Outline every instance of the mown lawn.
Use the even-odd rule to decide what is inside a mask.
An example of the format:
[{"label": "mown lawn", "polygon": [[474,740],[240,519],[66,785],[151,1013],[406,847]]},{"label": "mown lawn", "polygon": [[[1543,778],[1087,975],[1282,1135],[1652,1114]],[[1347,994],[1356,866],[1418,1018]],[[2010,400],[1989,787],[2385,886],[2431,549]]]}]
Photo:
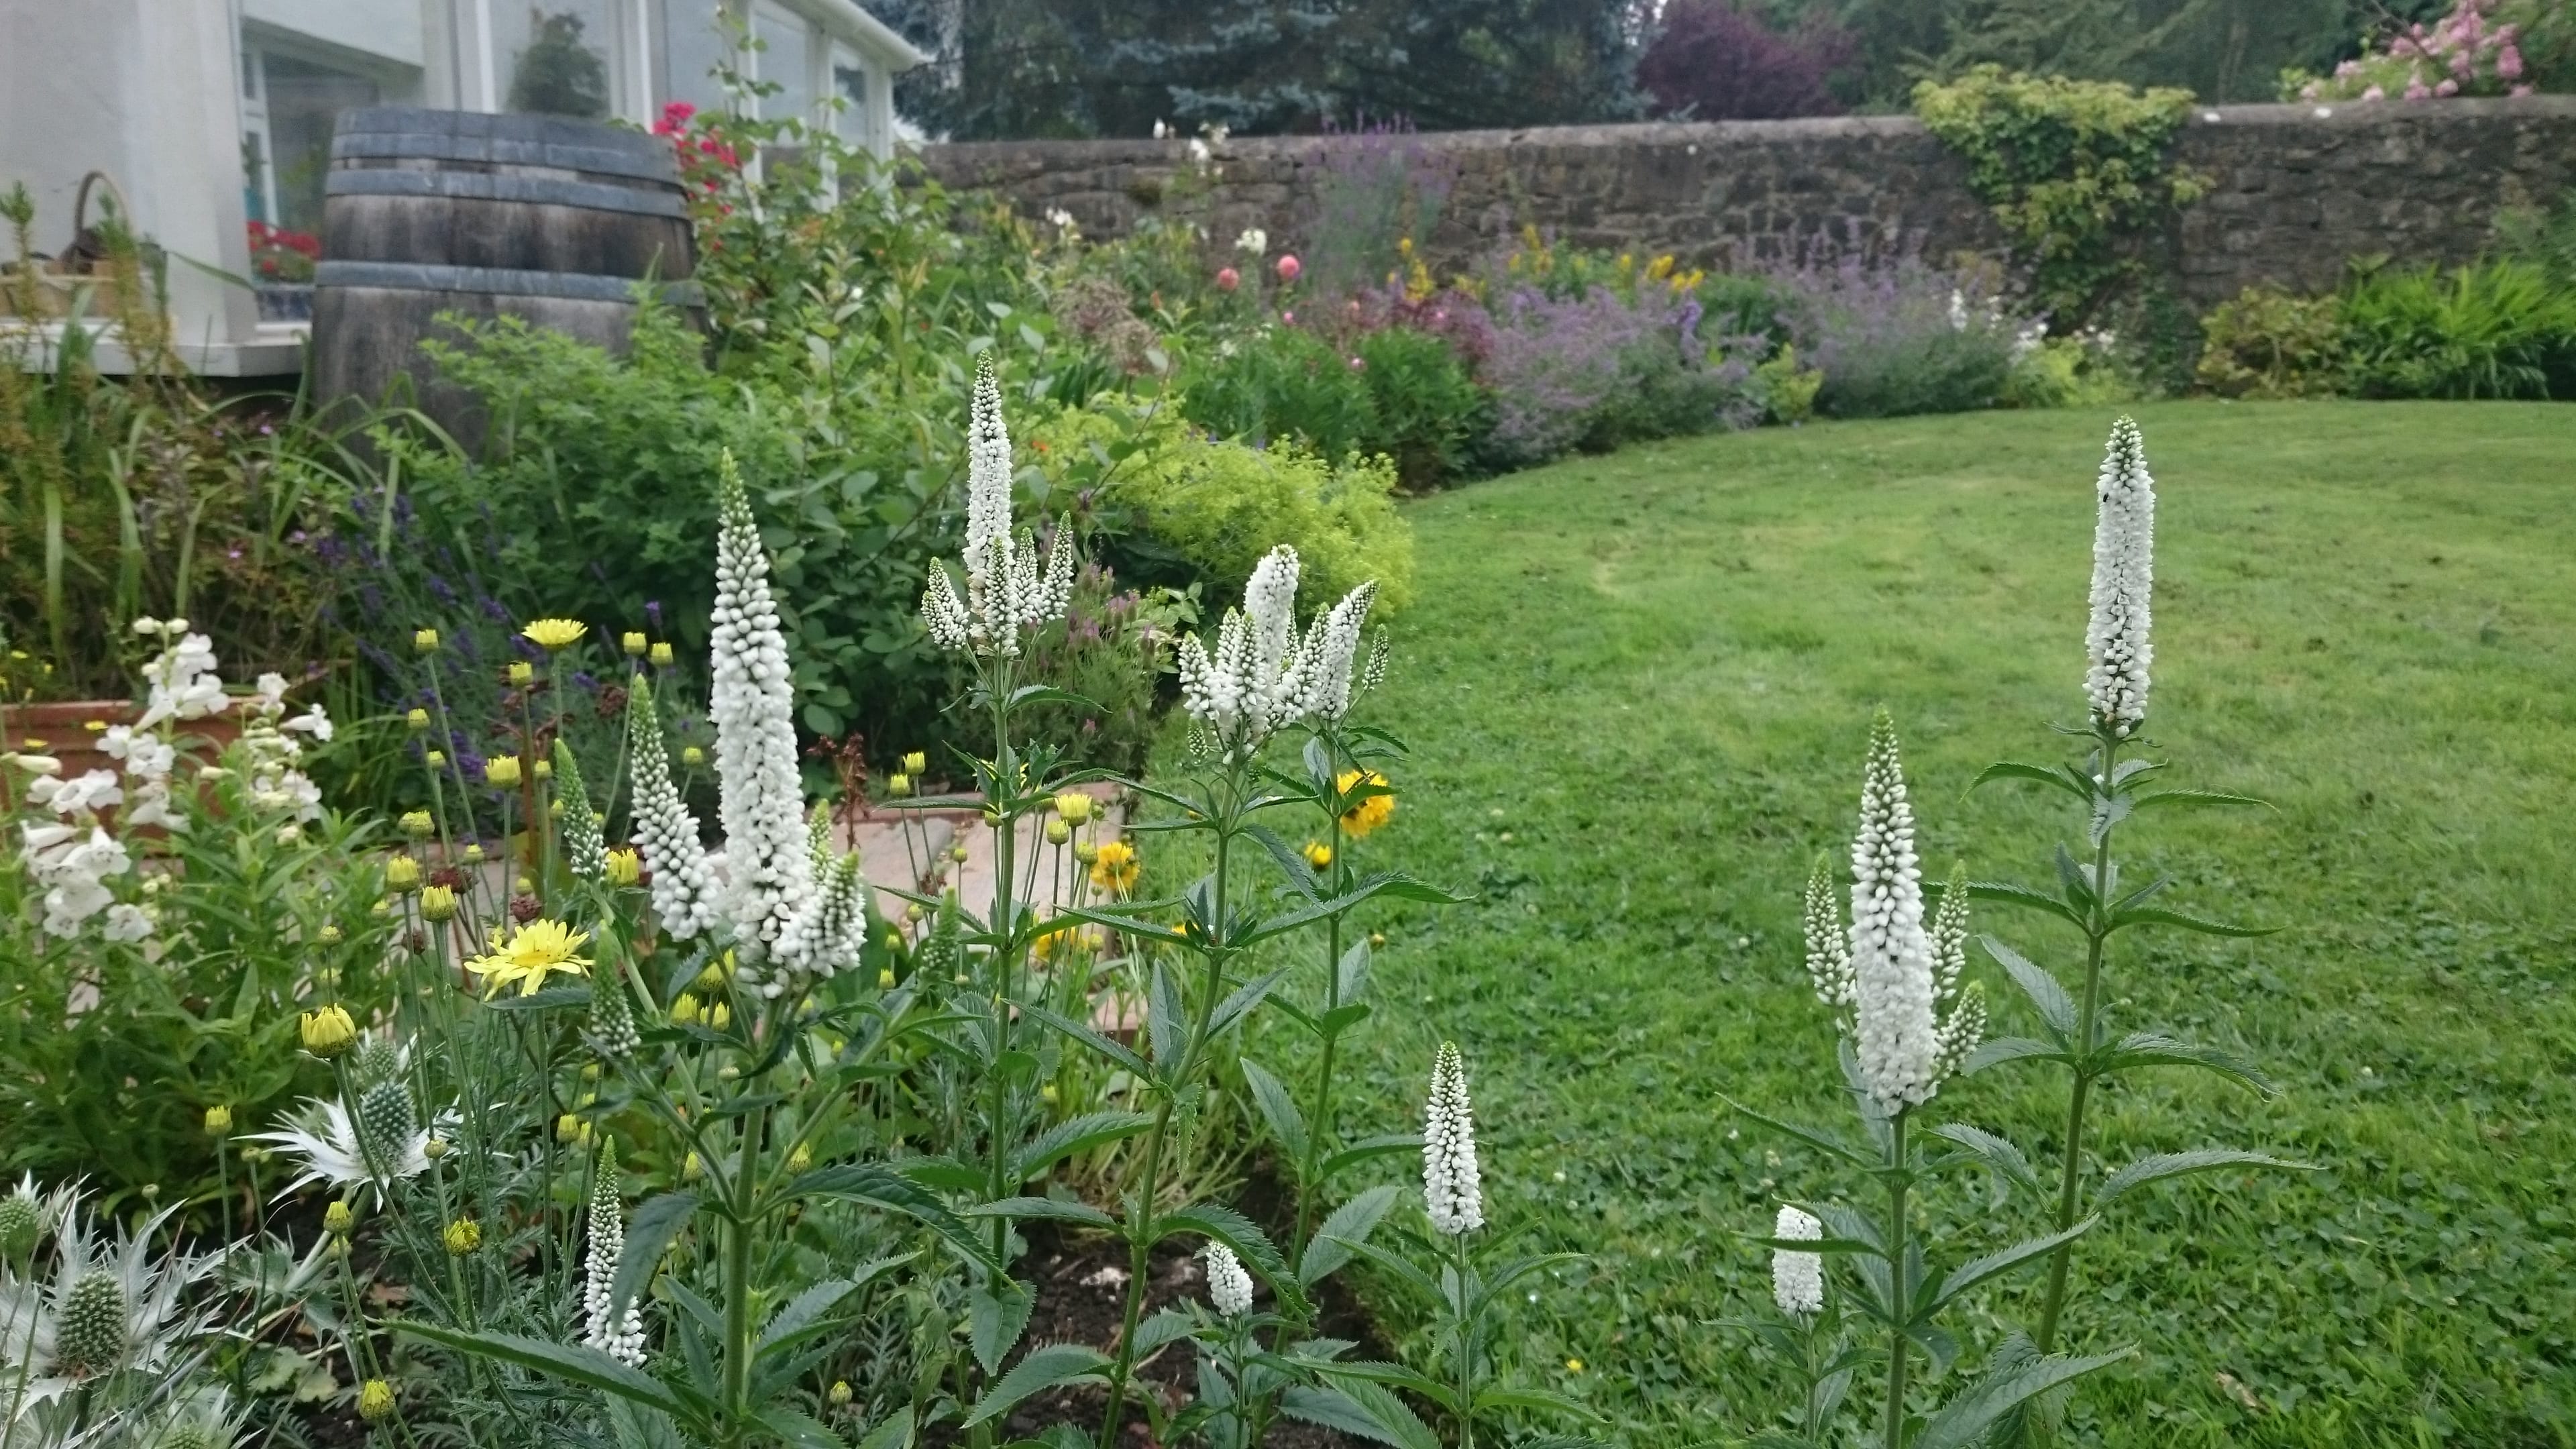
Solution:
[{"label": "mown lawn", "polygon": [[[1512,1340],[1527,1374],[1598,1405],[1639,1449],[1756,1428],[1786,1403],[1785,1377],[1723,1319],[1767,1311],[1767,1258],[1736,1235],[1764,1229],[1776,1198],[1848,1189],[1813,1152],[1730,1118],[1719,1096],[1845,1126],[1827,1014],[1811,998],[1799,956],[1797,894],[1811,858],[1846,845],[1870,707],[1886,703],[1906,736],[1928,872],[2045,880],[2051,846],[2076,828],[2052,800],[2010,787],[1963,793],[1983,763],[2058,754],[2048,723],[2078,718],[2093,478],[2111,414],[2064,410],[1776,429],[1634,449],[1473,486],[1415,505],[1421,578],[1375,718],[1412,742],[1396,823],[1363,846],[1370,860],[1482,892],[1475,905],[1391,915],[1353,1125],[1377,1131],[1416,1111],[1433,1041],[1454,1036],[1470,1055],[1494,1215],[1592,1261],[1523,1304]],[[2118,1028],[2153,1025],[2252,1055],[2287,1088],[2270,1103],[2207,1078],[2137,1079],[2095,1120],[2108,1159],[2214,1142],[2274,1149],[2325,1171],[2194,1179],[2141,1192],[2082,1251],[2073,1341],[2144,1350],[2076,1396],[2075,1439],[2109,1445],[2569,1445],[2576,1433],[2576,711],[2576,409],[2533,404],[2182,404],[2139,410],[2161,497],[2153,742],[2180,782],[2268,797],[2278,812],[2171,814],[2125,831],[2131,878],[2170,871],[2178,907],[2286,927],[2264,941],[2139,935],[2113,965]],[[2006,1068],[1946,1088],[1938,1112],[2008,1133],[2048,1166],[2055,1152],[2060,1084]],[[2029,1196],[1992,1208],[1981,1177],[1943,1189],[1935,1212],[1948,1261],[2006,1243],[2040,1220]],[[2069,974],[2070,932],[1993,907],[1977,921]],[[2031,1308],[2035,1274],[1954,1320],[1984,1342]],[[2033,1028],[2010,982],[1980,956],[2003,1033]]]}]

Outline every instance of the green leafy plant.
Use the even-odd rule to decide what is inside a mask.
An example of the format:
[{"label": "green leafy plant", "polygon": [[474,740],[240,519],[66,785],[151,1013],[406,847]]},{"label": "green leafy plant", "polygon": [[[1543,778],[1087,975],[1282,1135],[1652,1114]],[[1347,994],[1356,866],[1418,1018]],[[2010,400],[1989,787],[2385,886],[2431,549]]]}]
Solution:
[{"label": "green leafy plant", "polygon": [[2111,297],[2144,274],[2133,247],[2174,211],[2199,199],[2207,182],[2170,162],[2168,151],[2193,102],[2188,91],[2012,73],[1986,63],[1946,84],[1925,80],[1914,91],[1914,110],[1928,128],[1966,161],[1970,187],[1985,201],[2014,242],[2019,262],[2029,270],[2034,292],[2061,331],[2083,324]]},{"label": "green leafy plant", "polygon": [[2250,287],[2214,308],[2202,322],[2204,344],[2194,375],[2201,386],[2226,396],[2272,398],[2332,395],[2341,388],[2344,334],[2341,298],[2331,295],[2305,299],[2274,287]]},{"label": "green leafy plant", "polygon": [[2385,397],[2540,398],[2576,396],[2576,289],[2554,281],[2544,269],[2525,261],[2495,260],[2451,270],[2368,270],[2351,284],[2340,301],[2345,367],[2352,386],[2364,395]]}]

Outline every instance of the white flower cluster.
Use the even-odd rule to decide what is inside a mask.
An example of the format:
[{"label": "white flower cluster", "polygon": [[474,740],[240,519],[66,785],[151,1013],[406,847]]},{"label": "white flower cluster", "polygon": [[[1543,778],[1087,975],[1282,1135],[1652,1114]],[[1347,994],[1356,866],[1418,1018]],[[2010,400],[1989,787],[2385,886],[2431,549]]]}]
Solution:
[{"label": "white flower cluster", "polygon": [[1424,1193],[1430,1224],[1436,1232],[1454,1237],[1483,1227],[1481,1186],[1473,1119],[1462,1055],[1454,1043],[1443,1042],[1436,1055],[1426,1106],[1423,1154]]},{"label": "white flower cluster", "polygon": [[662,930],[676,939],[690,939],[714,926],[720,915],[696,819],[683,801],[673,781],[659,715],[648,683],[640,674],[632,680],[628,709],[628,730],[633,766],[633,826],[651,882],[654,909]]},{"label": "white flower cluster", "polygon": [[781,964],[798,973],[827,977],[857,960],[871,928],[869,886],[860,872],[860,856],[852,852],[829,857],[817,872],[816,887],[807,909],[791,921],[779,940],[776,953]]},{"label": "white flower cluster", "polygon": [[254,696],[241,702],[240,711],[245,717],[241,742],[247,762],[251,798],[260,808],[289,811],[297,822],[320,818],[320,788],[296,767],[303,747],[291,736],[302,733],[325,743],[333,736],[333,726],[322,706],[315,703],[303,715],[287,718],[284,697],[289,685],[281,674],[265,672],[256,683]]},{"label": "white flower cluster", "polygon": [[144,667],[148,691],[146,712],[136,721],[136,729],[149,731],[170,720],[192,720],[222,713],[228,706],[209,637],[189,632],[186,618],[157,619],[137,618],[131,626],[136,634],[164,639],[164,651]]},{"label": "white flower cluster", "polygon": [[2085,685],[2092,716],[2124,738],[2145,718],[2152,661],[2151,618],[2154,492],[2139,431],[2132,418],[2121,416],[2113,425],[2097,482],[2097,518],[2087,634],[2088,668]]},{"label": "white flower cluster", "polygon": [[1938,1087],[1941,1044],[1935,1016],[1936,984],[1932,948],[1924,927],[1920,874],[1913,836],[1913,825],[1893,723],[1882,710],[1875,721],[1865,771],[1857,831],[1852,848],[1851,950],[1858,1056],[1863,1080],[1876,1104],[1890,1114],[1929,1099]]},{"label": "white flower cluster", "polygon": [[950,650],[1008,659],[1019,655],[1021,629],[1039,627],[1065,615],[1072,589],[1073,545],[1069,521],[1060,521],[1041,569],[1036,541],[1025,529],[1013,538],[1011,513],[1012,449],[1002,417],[998,385],[989,355],[979,359],[968,428],[968,515],[961,561],[967,577],[967,593],[961,601],[944,566],[934,561],[922,601],[923,621],[934,642]]},{"label": "white flower cluster", "polygon": [[1819,858],[1812,871],[1805,892],[1803,919],[1806,963],[1818,1000],[1835,1010],[1838,1021],[1848,1032],[1856,999],[1850,940],[1835,893],[1833,878],[1825,861]]},{"label": "white flower cluster", "polygon": [[[92,917],[107,911],[106,930],[111,939],[133,941],[151,934],[151,919],[138,907],[117,902],[104,881],[131,871],[132,863],[123,845],[96,822],[94,811],[121,798],[111,771],[93,771],[67,783],[56,773],[39,773],[28,787],[28,798],[68,818],[58,822],[22,821],[21,862],[42,892],[43,929],[54,936],[71,937]],[[59,761],[49,756],[16,756],[16,768],[59,771]]]},{"label": "white flower cluster", "polygon": [[1219,1314],[1229,1317],[1239,1317],[1248,1312],[1252,1305],[1254,1285],[1250,1276],[1233,1251],[1221,1242],[1211,1241],[1205,1245],[1204,1256],[1210,1302]]},{"label": "white flower cluster", "polygon": [[788,989],[788,974],[777,970],[764,978],[757,968],[812,894],[788,659],[766,555],[738,468],[728,450],[721,458],[716,586],[709,714],[714,724],[726,871],[723,910],[735,927],[735,945],[743,979],[773,997]]},{"label": "white flower cluster", "polygon": [[[1329,611],[1317,617],[1301,640],[1294,624],[1300,562],[1294,547],[1282,544],[1260,559],[1248,580],[1241,610],[1228,610],[1220,622],[1214,654],[1196,634],[1183,638],[1176,659],[1185,709],[1211,732],[1223,759],[1247,759],[1270,734],[1308,716],[1337,722],[1346,711],[1353,695],[1354,659],[1378,585],[1373,581],[1361,584]],[[1363,693],[1382,679],[1386,647],[1382,633],[1358,685]]]},{"label": "white flower cluster", "polygon": [[[1775,1301],[1783,1313],[1802,1317],[1820,1313],[1824,1305],[1824,1274],[1821,1254],[1775,1248],[1772,1265]],[[1822,1223],[1812,1215],[1794,1206],[1782,1205],[1776,1216],[1773,1237],[1779,1240],[1814,1242],[1822,1238]]]},{"label": "white flower cluster", "polygon": [[1246,229],[1239,234],[1235,242],[1236,249],[1256,258],[1265,254],[1268,248],[1268,240],[1265,230],[1256,227]]},{"label": "white flower cluster", "polygon": [[[1988,1019],[1982,984],[1965,979],[1969,892],[1964,870],[1955,871],[1923,937],[1934,1022],[1931,1087],[1955,1075],[1982,1040]],[[1846,928],[1828,867],[1819,860],[1807,884],[1803,916],[1806,964],[1819,1001],[1834,1009],[1840,1029],[1858,1039],[1862,986],[1854,964],[1857,933]],[[1893,734],[1886,739],[1888,771],[1873,770],[1865,787],[1863,840],[1901,838],[1901,858],[1911,862],[1910,809],[1904,805],[1901,774],[1895,769]],[[1910,977],[1880,1002],[1898,1018],[1912,1022],[1911,1009],[1895,1003],[1899,997],[1910,1001],[1917,988]],[[1898,867],[1878,849],[1881,875],[1893,869],[1898,880],[1914,880],[1909,867]],[[1918,882],[1898,888],[1913,893],[1912,911],[1919,922],[1921,908]],[[1888,809],[1883,781],[1892,781],[1895,808]],[[1873,818],[1888,822],[1874,838],[1868,822]],[[1888,907],[1891,918],[1907,908],[1899,902]],[[1879,761],[1878,742],[1873,740],[1873,767]]]},{"label": "white flower cluster", "polygon": [[638,1306],[630,1301],[620,1313],[612,1299],[612,1289],[625,1244],[617,1169],[612,1155],[604,1150],[595,1179],[588,1214],[589,1243],[585,1264],[582,1306],[586,1325],[582,1343],[631,1366],[643,1364],[645,1336]]},{"label": "white flower cluster", "polygon": [[1963,868],[1954,870],[1933,916],[1929,934],[1934,958],[1936,999],[1940,1008],[1938,1077],[1945,1080],[1957,1073],[1982,1041],[1988,1018],[1982,984],[1966,980],[1969,898],[1968,882]]}]

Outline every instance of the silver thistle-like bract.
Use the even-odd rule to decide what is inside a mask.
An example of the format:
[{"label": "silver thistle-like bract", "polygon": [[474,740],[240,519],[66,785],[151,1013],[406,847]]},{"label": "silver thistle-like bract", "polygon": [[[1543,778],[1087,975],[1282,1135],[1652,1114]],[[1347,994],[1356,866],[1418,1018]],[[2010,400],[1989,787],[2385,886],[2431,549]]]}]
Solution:
[{"label": "silver thistle-like bract", "polygon": [[1221,620],[1213,654],[1195,633],[1182,639],[1176,656],[1184,709],[1207,730],[1212,752],[1228,761],[1246,760],[1270,734],[1295,722],[1305,701],[1310,662],[1295,627],[1295,603],[1300,567],[1295,548],[1282,544],[1261,558],[1247,582],[1243,607],[1228,610]]},{"label": "silver thistle-like bract", "polygon": [[585,1326],[582,1343],[632,1366],[644,1362],[644,1331],[638,1306],[630,1301],[621,1308],[613,1299],[613,1287],[625,1243],[618,1171],[612,1143],[603,1139],[588,1212],[588,1251],[585,1259],[582,1304]]},{"label": "silver thistle-like bract", "polygon": [[1254,1286],[1250,1276],[1233,1251],[1222,1242],[1210,1241],[1203,1250],[1210,1302],[1218,1313],[1227,1317],[1238,1317],[1248,1312],[1252,1305]]},{"label": "silver thistle-like bract", "polygon": [[1874,720],[1851,859],[1851,944],[1856,1048],[1863,1082],[1880,1110],[1891,1114],[1929,1099],[1937,1088],[1940,1042],[1935,1013],[1936,982],[1931,943],[1926,932],[1914,830],[1893,723],[1883,710]]},{"label": "silver thistle-like bract", "polygon": [[1357,586],[1329,610],[1318,614],[1310,623],[1301,648],[1303,659],[1299,713],[1328,724],[1338,723],[1347,713],[1353,698],[1355,678],[1362,677],[1359,654],[1368,615],[1379,586],[1372,579]]},{"label": "silver thistle-like bract", "polygon": [[1806,964],[1818,1001],[1835,1010],[1838,1021],[1848,1027],[1855,1001],[1851,947],[1829,863],[1821,856],[1815,863],[1805,890],[1803,921]]},{"label": "silver thistle-like bract", "polygon": [[1009,659],[1021,653],[1020,633],[1065,616],[1073,586],[1073,547],[1069,518],[1059,521],[1042,566],[1034,537],[1024,529],[1014,537],[1011,518],[1012,449],[1002,415],[998,383],[989,354],[979,358],[972,394],[968,432],[968,512],[960,561],[966,576],[966,594],[961,598],[943,565],[933,562],[921,606],[925,626],[935,643],[949,650]]},{"label": "silver thistle-like bract", "polygon": [[774,998],[790,985],[790,975],[767,960],[776,942],[811,896],[812,884],[793,711],[793,690],[778,606],[769,583],[769,563],[738,467],[728,451],[720,459],[719,522],[709,713],[715,727],[720,821],[725,841],[724,914],[733,922],[739,970],[744,981]]},{"label": "silver thistle-like bract", "polygon": [[1423,1181],[1427,1214],[1434,1231],[1453,1237],[1481,1228],[1484,1224],[1480,1176],[1471,1103],[1462,1056],[1456,1044],[1444,1041],[1436,1053],[1427,1100],[1423,1145]]},{"label": "silver thistle-like bract", "polygon": [[2132,733],[2146,716],[2152,660],[2151,613],[2155,493],[2134,419],[2123,415],[2114,422],[2097,482],[2097,518],[2087,634],[2088,668],[2085,685],[2092,716],[2123,739]]},{"label": "silver thistle-like bract", "polygon": [[650,873],[654,910],[663,932],[677,939],[690,939],[713,927],[720,915],[697,819],[684,802],[673,780],[660,720],[649,684],[639,673],[632,681],[628,705],[628,734],[633,767],[633,828],[644,866]]},{"label": "silver thistle-like bract", "polygon": [[[107,1241],[73,1195],[56,1202],[50,1276],[31,1263],[23,1278],[16,1262],[0,1259],[0,1371],[10,1378],[17,1415],[41,1421],[33,1443],[81,1442],[72,1424],[52,1425],[54,1407],[74,1398],[81,1385],[111,1373],[167,1374],[184,1367],[184,1352],[210,1325],[215,1305],[189,1291],[214,1274],[225,1256],[221,1249],[195,1255],[175,1248],[157,1257],[150,1248],[183,1205],[174,1204]],[[52,1426],[67,1431],[59,1437],[44,1431]]]},{"label": "silver thistle-like bract", "polygon": [[[1775,1247],[1772,1262],[1772,1274],[1775,1302],[1783,1313],[1806,1318],[1822,1311],[1824,1304],[1824,1274],[1821,1254]],[[1779,1241],[1816,1241],[1822,1238],[1822,1224],[1817,1218],[1796,1206],[1784,1205],[1778,1211],[1772,1236]]]}]

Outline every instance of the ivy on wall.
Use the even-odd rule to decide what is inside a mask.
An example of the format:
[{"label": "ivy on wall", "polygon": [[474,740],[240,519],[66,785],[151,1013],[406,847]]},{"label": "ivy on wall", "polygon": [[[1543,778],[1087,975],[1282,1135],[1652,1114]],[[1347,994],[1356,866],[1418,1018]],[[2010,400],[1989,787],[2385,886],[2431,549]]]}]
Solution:
[{"label": "ivy on wall", "polygon": [[2204,193],[2207,180],[2170,162],[2171,145],[2194,101],[2188,91],[2023,74],[1991,64],[1974,67],[1949,84],[1925,81],[1914,91],[1915,110],[1928,129],[1968,163],[1970,188],[1987,204],[2013,240],[2018,260],[2029,270],[2035,294],[2063,330],[2085,321],[2146,271],[2132,243]]}]

